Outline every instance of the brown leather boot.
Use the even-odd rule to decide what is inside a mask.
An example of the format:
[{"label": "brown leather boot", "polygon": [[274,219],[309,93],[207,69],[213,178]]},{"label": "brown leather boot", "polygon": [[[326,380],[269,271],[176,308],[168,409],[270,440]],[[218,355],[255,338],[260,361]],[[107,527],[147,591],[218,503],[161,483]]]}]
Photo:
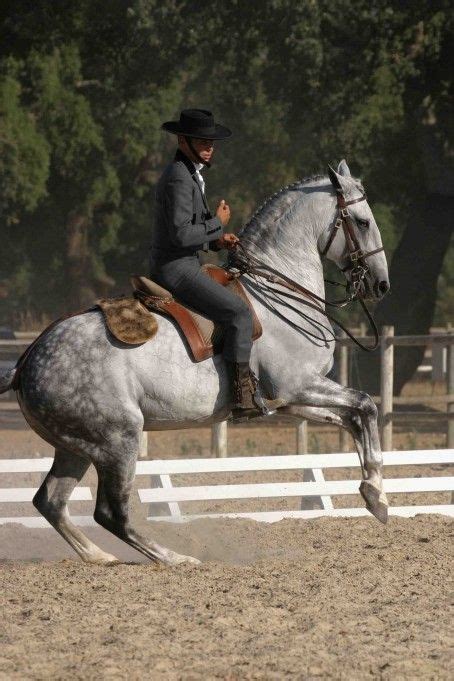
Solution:
[{"label": "brown leather boot", "polygon": [[248,363],[231,363],[233,376],[234,398],[234,405],[232,411],[232,420],[237,421],[243,421],[253,418],[275,414],[278,407],[283,406],[283,401],[279,399],[273,400],[265,399],[262,395],[260,391],[258,380],[250,368]]}]

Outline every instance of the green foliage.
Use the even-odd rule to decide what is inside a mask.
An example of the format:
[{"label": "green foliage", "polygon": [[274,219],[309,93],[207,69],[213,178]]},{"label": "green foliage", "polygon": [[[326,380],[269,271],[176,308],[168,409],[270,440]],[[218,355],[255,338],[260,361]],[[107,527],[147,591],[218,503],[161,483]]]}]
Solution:
[{"label": "green foliage", "polygon": [[36,207],[40,199],[45,196],[49,165],[49,146],[44,136],[39,133],[34,118],[20,103],[21,85],[11,72],[0,75],[0,180],[1,184],[0,205],[0,219],[8,223],[18,222],[19,211],[31,211]]},{"label": "green foliage", "polygon": [[[113,0],[107,5],[101,0],[22,3],[5,0],[0,11],[3,42],[0,46],[0,227],[8,258],[2,261],[0,278],[14,288],[14,295],[1,302],[1,311],[12,319],[16,305],[27,305],[39,295],[39,309],[53,316],[86,300],[76,292],[88,284],[88,297],[124,289],[129,272],[147,269],[147,250],[153,218],[153,188],[166,160],[172,156],[174,141],[159,131],[162,121],[175,116],[184,105],[211,108],[235,133],[231,140],[218,146],[208,185],[211,203],[225,196],[233,207],[233,227],[240,227],[261,200],[285,183],[314,173],[345,156],[365,184],[389,255],[394,251],[405,224],[404,216],[415,198],[430,190],[439,192],[449,159],[453,129],[453,17],[449,0],[423,0],[415,4],[391,0],[373,4],[365,0],[268,0],[261,2],[181,0]],[[429,175],[423,141],[429,133],[444,152]],[[443,300],[453,291],[446,267],[439,288]],[[438,308],[439,317],[449,313],[444,302]],[[427,186],[428,174],[435,186]]]}]

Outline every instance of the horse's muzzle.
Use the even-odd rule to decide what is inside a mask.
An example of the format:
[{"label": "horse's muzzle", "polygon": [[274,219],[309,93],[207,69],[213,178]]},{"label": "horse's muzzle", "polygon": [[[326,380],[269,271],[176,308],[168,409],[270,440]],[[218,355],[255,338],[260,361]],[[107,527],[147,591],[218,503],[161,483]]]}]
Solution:
[{"label": "horse's muzzle", "polygon": [[376,281],[373,288],[374,292],[375,298],[379,300],[385,296],[390,290],[390,286],[389,282],[385,280],[380,280],[382,281]]}]

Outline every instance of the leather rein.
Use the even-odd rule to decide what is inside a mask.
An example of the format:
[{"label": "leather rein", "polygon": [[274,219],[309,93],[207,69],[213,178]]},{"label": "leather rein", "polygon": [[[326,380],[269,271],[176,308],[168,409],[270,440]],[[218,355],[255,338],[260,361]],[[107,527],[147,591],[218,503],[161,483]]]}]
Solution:
[{"label": "leather rein", "polygon": [[[348,337],[364,351],[374,351],[379,345],[379,334],[376,324],[363,299],[361,292],[361,286],[369,270],[365,259],[384,250],[383,247],[364,253],[361,249],[355,233],[353,219],[348,209],[350,205],[367,199],[365,193],[358,199],[346,201],[342,192],[337,189],[337,216],[332,230],[321,255],[326,256],[340,228],[343,228],[350,264],[341,271],[350,270],[350,281],[353,292],[344,299],[333,301],[326,300],[249,253],[243,243],[239,242],[236,246],[236,251],[230,255],[230,263],[241,274],[249,274],[265,298],[267,303],[272,310],[292,327],[319,341],[333,342],[337,340],[331,329],[314,320],[290,303],[289,300],[299,302],[321,313],[343,330]],[[340,322],[324,309],[325,306],[341,309],[358,299],[374,335],[374,342],[372,346],[365,346]],[[324,329],[333,335],[328,339],[319,336],[289,319],[274,304],[266,293],[272,293],[274,298],[321,331]],[[288,290],[284,292],[269,285],[273,283]],[[334,285],[345,286],[341,283],[324,280]],[[260,280],[266,280],[266,285]]]}]

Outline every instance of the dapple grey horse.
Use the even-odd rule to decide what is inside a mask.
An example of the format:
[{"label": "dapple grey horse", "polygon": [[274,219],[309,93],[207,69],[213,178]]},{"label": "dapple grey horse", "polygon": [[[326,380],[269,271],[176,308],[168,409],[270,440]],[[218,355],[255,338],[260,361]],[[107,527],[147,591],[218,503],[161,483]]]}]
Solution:
[{"label": "dapple grey horse", "polygon": [[[141,346],[127,347],[112,339],[98,310],[65,319],[49,330],[32,349],[21,371],[16,394],[23,413],[30,426],[55,448],[54,464],[34,498],[34,505],[85,562],[110,563],[117,559],[96,546],[71,522],[66,501],[92,462],[99,476],[94,518],[99,524],[154,561],[170,565],[198,561],[193,557],[180,555],[139,535],[130,524],[128,505],[143,430],[177,429],[211,424],[227,418],[231,405],[230,383],[221,354],[199,363],[193,362],[172,320],[160,316],[158,336]],[[319,340],[292,327],[268,305],[252,279],[246,275],[242,279],[251,296],[263,327],[263,336],[254,344],[252,364],[267,395],[282,398],[286,414],[336,424],[352,433],[363,467],[362,493],[370,510],[385,523],[388,505],[382,484],[382,462],[375,404],[367,394],[340,385],[325,377],[332,365],[333,347],[323,330]],[[249,253],[323,297],[324,285],[321,255],[333,227],[336,213],[336,195],[329,177],[319,176],[288,185],[265,202],[239,234]],[[368,251],[381,247],[381,237],[369,205],[365,199],[350,207],[361,249]],[[389,287],[387,265],[383,251],[369,258],[368,297],[379,299]],[[352,177],[345,161],[340,162],[335,179],[347,199],[359,198],[364,192],[360,182]],[[345,239],[340,229],[327,254],[342,269],[348,265]],[[310,310],[310,319],[306,319],[308,332],[314,323],[328,324],[321,311]],[[0,377],[0,393],[11,387],[16,369]],[[298,316],[276,300],[273,306],[294,320]],[[301,302],[292,304],[308,312]]]}]

